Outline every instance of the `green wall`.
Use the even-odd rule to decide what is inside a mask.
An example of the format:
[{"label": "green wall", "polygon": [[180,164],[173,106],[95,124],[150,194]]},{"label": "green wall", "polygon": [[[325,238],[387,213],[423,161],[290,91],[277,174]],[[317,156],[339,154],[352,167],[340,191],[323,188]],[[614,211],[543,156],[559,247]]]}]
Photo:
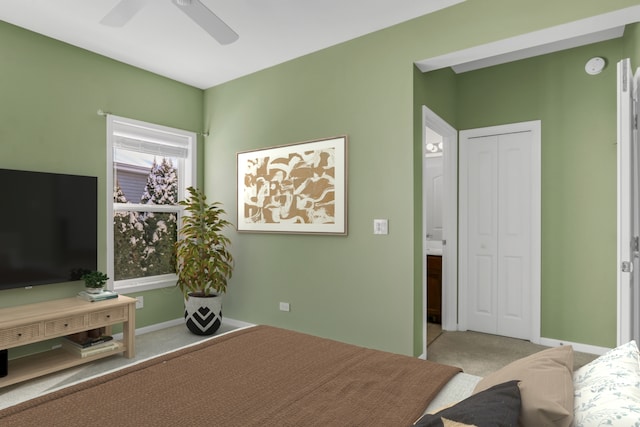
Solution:
[{"label": "green wall", "polygon": [[[96,115],[99,108],[118,115],[180,128],[199,131],[203,129],[202,109],[203,91],[132,67],[25,30],[0,21],[0,133],[0,167],[97,176],[99,189],[99,269],[106,269],[106,118]],[[182,299],[179,291],[174,288],[145,292],[145,308],[137,310],[137,326],[141,327],[182,317]],[[73,296],[83,287],[79,282],[1,291],[0,307],[11,306]],[[35,350],[28,348],[12,351],[12,356]],[[44,348],[48,343],[34,348]]]},{"label": "green wall", "polygon": [[[431,87],[414,72],[413,61],[634,5],[637,0],[570,0],[559,3],[552,0],[468,0],[461,4],[203,91],[158,76],[0,22],[0,167],[96,175],[100,184],[100,268],[105,268],[105,121],[95,113],[98,107],[119,115],[185,129],[212,131],[199,148],[200,180],[210,198],[222,201],[235,222],[235,152],[342,134],[349,134],[348,189],[349,236],[272,235],[231,233],[236,269],[225,299],[225,315],[232,318],[287,327],[358,344],[408,354],[419,354],[422,348],[421,301],[421,237],[420,162],[415,159],[420,146],[419,126],[415,123],[417,99],[427,92],[439,99],[434,110],[457,126],[459,109],[447,99],[449,88],[460,84],[450,72],[442,71],[438,76],[445,86]],[[145,308],[138,311],[138,327],[182,317],[181,295],[174,289],[145,292]],[[76,283],[1,292],[0,306],[10,306],[74,295],[80,285]],[[390,235],[372,235],[373,218],[389,218]],[[291,302],[291,313],[278,311],[278,301]],[[637,29],[625,49],[637,50]],[[605,176],[600,186],[607,186],[611,177]],[[575,331],[559,332],[569,339]],[[598,344],[590,335],[584,342]],[[544,298],[555,298],[554,290]]]},{"label": "green wall", "polygon": [[[541,333],[543,337],[609,347],[616,346],[616,73],[616,64],[622,57],[622,41],[619,39],[461,75],[458,88],[459,101],[458,126],[462,129],[498,124],[540,119],[542,123],[542,218]],[[590,76],[583,70],[587,60],[595,56],[605,57],[609,65],[600,75]]]},{"label": "green wall", "polygon": [[623,47],[624,49],[624,56],[631,58],[632,65],[634,69],[640,66],[640,24],[637,23],[632,25],[628,25],[625,29],[624,38],[625,42]]},{"label": "green wall", "polygon": [[[234,223],[236,218],[236,184],[228,178],[236,173],[235,152],[343,134],[348,134],[348,200],[349,236],[327,236],[236,234],[232,236],[236,268],[224,302],[225,315],[251,322],[272,324],[354,343],[411,353],[413,312],[406,304],[413,299],[412,274],[412,238],[411,184],[412,178],[411,106],[403,103],[397,93],[411,94],[411,81],[403,78],[391,85],[383,85],[387,75],[397,75],[396,61],[376,61],[377,56],[385,54],[385,46],[354,41],[208,90],[205,97],[205,115],[212,133],[205,143],[205,186],[212,197],[223,202]],[[373,218],[390,218],[390,235],[374,236],[371,231]],[[291,312],[285,313],[278,310],[280,300],[291,303]],[[376,149],[388,143],[405,148],[392,151]],[[354,55],[360,59],[354,63],[345,59]],[[390,118],[386,113],[387,109],[397,112]],[[399,182],[407,183],[403,188],[396,188]],[[400,73],[411,75],[408,67]]]},{"label": "green wall", "polygon": [[[225,315],[252,322],[273,324],[363,345],[408,354],[418,354],[422,351],[421,297],[421,178],[420,161],[415,158],[421,141],[416,100],[430,90],[440,96],[435,111],[455,123],[460,118],[457,105],[448,100],[449,90],[459,84],[447,70],[437,74],[445,87],[431,88],[414,73],[414,61],[632,5],[636,1],[619,1],[614,4],[597,1],[549,1],[469,0],[465,3],[286,63],[205,91],[205,120],[212,133],[205,141],[205,187],[209,196],[224,203],[233,222],[236,216],[236,186],[228,179],[236,173],[235,152],[343,134],[349,134],[349,233],[348,237],[231,233],[237,266],[225,300]],[[373,218],[389,218],[390,234],[382,237],[372,235]],[[291,302],[291,313],[278,312],[278,301]],[[603,341],[600,335],[584,337],[583,343],[598,344]],[[580,333],[562,331],[566,340]],[[486,11],[501,11],[488,17]]]},{"label": "green wall", "polygon": [[[623,56],[623,38],[457,75],[455,89],[449,93],[456,106],[455,123],[459,130],[533,120],[542,120],[542,226],[541,333],[542,337],[608,347],[616,345],[616,64]],[[437,90],[442,88],[440,76],[426,73],[421,84],[434,88],[435,95],[431,97],[428,89],[422,101],[430,107],[432,97],[436,106],[441,103]],[[584,65],[593,55],[606,58],[608,65],[601,74],[592,77],[584,72]]]}]

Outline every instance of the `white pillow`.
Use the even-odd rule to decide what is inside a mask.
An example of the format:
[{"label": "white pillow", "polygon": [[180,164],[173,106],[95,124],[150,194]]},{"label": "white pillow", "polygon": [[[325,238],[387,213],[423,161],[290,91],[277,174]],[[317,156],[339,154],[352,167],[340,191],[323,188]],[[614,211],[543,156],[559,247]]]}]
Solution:
[{"label": "white pillow", "polygon": [[615,426],[637,426],[640,419],[640,353],[634,340],[613,349],[574,372],[574,427],[584,427],[608,425]]}]

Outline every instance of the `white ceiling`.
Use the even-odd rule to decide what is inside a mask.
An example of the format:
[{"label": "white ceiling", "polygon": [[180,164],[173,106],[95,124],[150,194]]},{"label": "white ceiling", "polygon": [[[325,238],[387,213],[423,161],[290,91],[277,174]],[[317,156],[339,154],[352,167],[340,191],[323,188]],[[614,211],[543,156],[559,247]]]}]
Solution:
[{"label": "white ceiling", "polygon": [[124,27],[114,28],[98,23],[120,0],[0,0],[0,19],[7,22],[193,86],[205,89],[286,61],[450,6],[465,0],[200,0],[241,36],[232,44],[224,46],[219,44],[168,0],[146,0],[144,6]]},{"label": "white ceiling", "polygon": [[[240,37],[236,42],[224,46],[219,44],[168,0],[139,0],[145,5],[125,26],[118,28],[101,25],[100,20],[121,0],[0,0],[0,19],[7,22],[190,85],[205,89],[327,47],[460,3],[466,0],[200,0],[203,4],[227,23]],[[432,58],[417,61],[416,65],[424,72],[446,67],[462,72],[621,36],[626,24],[640,21],[640,5],[617,11]]]}]

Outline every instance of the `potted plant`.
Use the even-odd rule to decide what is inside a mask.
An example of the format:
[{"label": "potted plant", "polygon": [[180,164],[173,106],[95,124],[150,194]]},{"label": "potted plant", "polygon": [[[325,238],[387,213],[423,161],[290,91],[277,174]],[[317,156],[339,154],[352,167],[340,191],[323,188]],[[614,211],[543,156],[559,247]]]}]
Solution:
[{"label": "potted plant", "polygon": [[85,284],[86,291],[89,293],[101,293],[108,279],[107,275],[99,271],[92,271],[86,273],[81,276],[81,279],[84,280]]},{"label": "potted plant", "polygon": [[199,335],[210,335],[216,332],[222,321],[222,311],[221,294],[225,293],[228,279],[232,277],[233,259],[228,249],[230,241],[221,231],[232,224],[221,217],[226,214],[219,202],[207,203],[206,198],[202,191],[188,187],[189,196],[179,204],[184,206],[185,213],[182,219],[181,237],[175,244],[177,262],[176,271],[178,277],[177,285],[183,292],[185,299],[185,320],[190,331]]}]

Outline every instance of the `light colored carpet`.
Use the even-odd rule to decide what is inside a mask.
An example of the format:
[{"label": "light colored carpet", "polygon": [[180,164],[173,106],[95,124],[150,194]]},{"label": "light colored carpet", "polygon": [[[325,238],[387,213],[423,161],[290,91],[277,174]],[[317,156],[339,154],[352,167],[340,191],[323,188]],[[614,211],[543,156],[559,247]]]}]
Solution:
[{"label": "light colored carpet", "polygon": [[[99,375],[112,370],[121,368],[176,349],[199,342],[210,337],[196,335],[191,333],[184,324],[138,335],[136,335],[136,356],[130,360],[121,356],[114,356],[38,378],[10,386],[0,388],[0,409],[11,406],[47,393],[58,388]],[[237,328],[223,322],[214,337]]]},{"label": "light colored carpet", "polygon": [[430,323],[427,323],[427,347],[428,347],[443,333],[442,328],[440,324],[432,323],[428,322]]},{"label": "light colored carpet", "polygon": [[[469,331],[464,332],[454,331],[443,331],[427,348],[427,359],[439,363],[460,367],[467,373],[483,377],[497,370],[518,359],[548,348],[544,346],[534,344],[528,341]],[[599,356],[591,354],[574,352],[574,370]]]}]

